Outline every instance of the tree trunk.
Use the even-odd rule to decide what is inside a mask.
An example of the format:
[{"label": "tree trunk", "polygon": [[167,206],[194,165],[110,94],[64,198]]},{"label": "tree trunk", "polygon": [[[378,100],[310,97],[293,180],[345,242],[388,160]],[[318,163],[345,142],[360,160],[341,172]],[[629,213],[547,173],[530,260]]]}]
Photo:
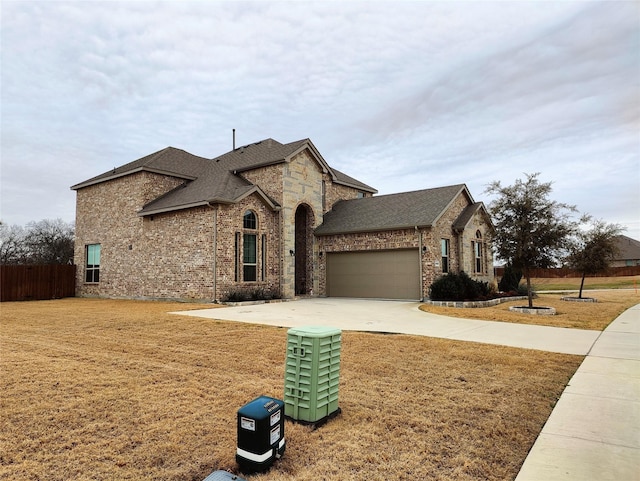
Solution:
[{"label": "tree trunk", "polygon": [[582,276],[581,283],[579,293],[579,297],[581,300],[582,296],[583,287],[584,283],[586,274],[584,272]]},{"label": "tree trunk", "polygon": [[525,274],[527,285],[528,305],[529,309],[533,307],[533,301],[531,284],[529,268],[525,268]]}]

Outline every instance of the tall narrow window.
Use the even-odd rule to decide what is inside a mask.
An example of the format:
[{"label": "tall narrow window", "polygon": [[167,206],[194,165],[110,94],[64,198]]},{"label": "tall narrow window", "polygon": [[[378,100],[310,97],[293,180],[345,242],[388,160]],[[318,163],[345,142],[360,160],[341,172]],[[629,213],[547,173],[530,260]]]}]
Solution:
[{"label": "tall narrow window", "polygon": [[99,282],[100,274],[100,270],[101,244],[92,244],[86,246],[85,278],[85,282],[90,283],[95,283]]},{"label": "tall narrow window", "polygon": [[267,245],[266,234],[263,234],[261,238],[261,280],[265,282],[266,276],[266,269],[267,271],[266,261]]},{"label": "tall narrow window", "polygon": [[[243,281],[248,282],[252,282],[257,280],[257,234],[244,232],[243,237]],[[257,218],[254,212],[249,210],[244,213],[243,220],[243,228],[247,230],[253,230],[257,229]]]},{"label": "tall narrow window", "polygon": [[442,273],[449,273],[449,262],[450,252],[449,239],[441,239],[441,246],[442,268]]},{"label": "tall narrow window", "polygon": [[236,232],[235,238],[234,253],[234,278],[237,283],[239,280],[239,261],[240,239],[240,233]]},{"label": "tall narrow window", "polygon": [[243,239],[243,280],[246,282],[257,280],[256,274],[257,266],[257,255],[256,234],[244,234]]},{"label": "tall narrow window", "polygon": [[476,240],[474,243],[475,273],[483,273],[482,245],[482,236],[480,231],[476,231]]}]

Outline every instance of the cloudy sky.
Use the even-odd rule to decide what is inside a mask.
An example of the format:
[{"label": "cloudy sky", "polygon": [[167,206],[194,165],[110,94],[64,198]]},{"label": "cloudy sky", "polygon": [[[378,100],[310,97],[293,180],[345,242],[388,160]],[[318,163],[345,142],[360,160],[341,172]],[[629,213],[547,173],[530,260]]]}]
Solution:
[{"label": "cloudy sky", "polygon": [[330,165],[378,189],[381,194],[466,183],[475,199],[490,203],[485,187],[495,179],[508,186],[526,173],[539,172],[541,181],[553,181],[552,199],[576,205],[580,211],[627,227],[626,234],[640,240],[640,2],[355,2],[284,2],[3,1],[1,7],[1,220],[9,225],[54,218],[75,219],[75,194],[69,186],[171,145],[205,157],[215,157],[231,149],[234,127],[238,146],[269,138],[285,143],[309,137]]}]

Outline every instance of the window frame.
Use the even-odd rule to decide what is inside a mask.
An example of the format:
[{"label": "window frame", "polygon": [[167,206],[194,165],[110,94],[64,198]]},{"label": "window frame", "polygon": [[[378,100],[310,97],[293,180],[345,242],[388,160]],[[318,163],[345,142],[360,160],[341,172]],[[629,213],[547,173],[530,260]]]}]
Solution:
[{"label": "window frame", "polygon": [[441,267],[443,273],[449,273],[450,269],[450,240],[447,238],[441,238]]},{"label": "window frame", "polygon": [[261,239],[261,281],[265,281],[266,279],[266,266],[267,258],[266,260],[267,244],[267,238],[266,234],[262,234]]},{"label": "window frame", "polygon": [[258,227],[257,216],[254,211],[249,209],[244,212],[243,217],[243,229],[257,230]]},{"label": "window frame", "polygon": [[243,227],[242,240],[242,250],[236,254],[243,257],[238,259],[241,263],[242,268],[237,270],[242,272],[242,282],[258,282],[258,218],[256,213],[252,209],[247,209],[244,213],[242,223]]},{"label": "window frame", "polygon": [[474,256],[474,272],[481,274],[485,272],[483,258],[483,250],[482,235],[480,231],[477,231],[475,240],[471,242],[472,244]]},{"label": "window frame", "polygon": [[[98,284],[100,281],[101,257],[101,244],[98,243],[94,244],[85,244],[85,269],[84,282],[88,284]],[[96,250],[97,252],[97,260],[96,257]]]},{"label": "window frame", "polygon": [[243,233],[243,253],[242,262],[243,282],[257,282],[257,234],[251,233]]}]

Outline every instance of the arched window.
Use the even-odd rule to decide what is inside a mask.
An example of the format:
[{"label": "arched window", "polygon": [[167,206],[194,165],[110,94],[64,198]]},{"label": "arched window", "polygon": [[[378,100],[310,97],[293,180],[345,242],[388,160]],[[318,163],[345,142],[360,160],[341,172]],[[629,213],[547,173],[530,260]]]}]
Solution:
[{"label": "arched window", "polygon": [[[257,281],[257,234],[244,232],[243,237],[243,281],[248,282]],[[243,228],[253,230],[257,229],[257,218],[254,212],[248,209],[244,214],[243,219]]]},{"label": "arched window", "polygon": [[254,212],[250,210],[248,210],[244,213],[243,220],[243,228],[248,229],[257,229],[257,218]]},{"label": "arched window", "polygon": [[474,256],[474,273],[483,273],[483,252],[482,233],[478,230],[475,235],[476,239],[475,242],[472,242],[473,246]]}]

